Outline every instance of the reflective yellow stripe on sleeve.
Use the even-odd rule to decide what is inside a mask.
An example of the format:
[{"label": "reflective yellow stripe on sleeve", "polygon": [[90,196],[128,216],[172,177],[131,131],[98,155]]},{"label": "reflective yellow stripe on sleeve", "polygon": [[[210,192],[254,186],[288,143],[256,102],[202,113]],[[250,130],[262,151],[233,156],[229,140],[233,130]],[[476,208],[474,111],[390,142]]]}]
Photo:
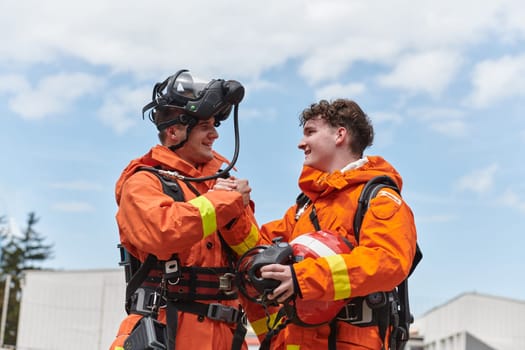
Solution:
[{"label": "reflective yellow stripe on sleeve", "polygon": [[290,344],[286,345],[286,350],[300,350],[300,345],[297,345]]},{"label": "reflective yellow stripe on sleeve", "polygon": [[252,223],[250,230],[247,237],[239,244],[237,245],[233,245],[229,246],[234,250],[234,252],[240,256],[246,252],[248,250],[254,247],[258,241],[259,239],[259,232],[257,226]]},{"label": "reflective yellow stripe on sleeve", "polygon": [[332,276],[333,285],[334,291],[334,300],[338,300],[343,299],[350,297],[351,293],[351,288],[349,279],[348,274],[348,270],[344,260],[341,255],[334,255],[325,257],[330,269]]},{"label": "reflective yellow stripe on sleeve", "polygon": [[114,350],[124,350],[124,348],[119,346],[118,346],[113,349]]},{"label": "reflective yellow stripe on sleeve", "polygon": [[202,220],[203,238],[205,238],[213,233],[217,230],[217,225],[215,209],[213,205],[205,196],[200,196],[195,198],[188,201],[188,203],[192,204],[199,210]]},{"label": "reflective yellow stripe on sleeve", "polygon": [[[265,317],[254,321],[250,321],[250,325],[251,325],[254,332],[257,336],[261,335],[268,332],[269,330],[267,326],[267,318]],[[277,314],[277,312],[270,315],[270,319],[269,324],[272,325],[274,324]]]}]

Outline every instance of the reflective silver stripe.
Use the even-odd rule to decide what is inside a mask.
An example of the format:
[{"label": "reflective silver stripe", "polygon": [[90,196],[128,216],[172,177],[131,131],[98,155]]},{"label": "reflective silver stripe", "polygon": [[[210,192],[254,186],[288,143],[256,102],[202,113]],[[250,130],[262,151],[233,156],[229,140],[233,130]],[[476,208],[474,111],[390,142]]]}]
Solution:
[{"label": "reflective silver stripe", "polygon": [[290,245],[299,244],[303,245],[307,247],[311,250],[315,252],[319,257],[324,257],[338,254],[325,244],[322,242],[308,235],[302,235],[290,241]]},{"label": "reflective silver stripe", "polygon": [[396,196],[385,190],[381,190],[376,196],[377,197],[381,196],[385,196],[393,200],[396,204],[401,205],[402,201],[402,199]]}]

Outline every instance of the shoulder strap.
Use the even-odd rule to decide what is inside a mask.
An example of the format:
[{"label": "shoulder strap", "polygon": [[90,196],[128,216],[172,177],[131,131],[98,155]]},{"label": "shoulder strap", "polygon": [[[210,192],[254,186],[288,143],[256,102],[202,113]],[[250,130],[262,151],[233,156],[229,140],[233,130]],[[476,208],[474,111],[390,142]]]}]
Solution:
[{"label": "shoulder strap", "polygon": [[354,233],[357,242],[359,242],[359,235],[362,222],[364,216],[368,208],[370,200],[376,196],[380,189],[385,187],[394,189],[397,193],[401,193],[395,182],[389,177],[385,175],[381,175],[373,178],[366,183],[362,190],[358,200],[358,205],[354,219],[353,223]]},{"label": "shoulder strap", "polygon": [[[410,325],[413,321],[413,317],[410,312],[408,292],[408,277],[398,285],[396,293],[399,299],[398,312],[397,319],[390,335],[389,346],[391,350],[398,350],[403,348],[409,337],[409,329]],[[394,181],[386,175],[382,175],[373,178],[366,183],[360,195],[353,225],[355,237],[359,243],[359,234],[363,218],[369,206],[370,200],[375,197],[382,188],[391,188],[400,194],[400,190]],[[410,276],[419,262],[422,258],[422,253],[418,244],[416,242],[416,252],[414,257],[409,275]],[[383,315],[383,322],[378,325],[381,338],[385,338],[388,325],[384,321],[388,321],[392,315]]]},{"label": "shoulder strap", "polygon": [[181,201],[181,202],[185,200],[184,194],[179,184],[176,180],[169,179],[163,176],[159,173],[157,168],[151,167],[139,167],[136,171],[147,171],[155,175],[160,181],[162,185],[163,192],[171,197],[176,201]]},{"label": "shoulder strap", "polygon": [[[394,181],[389,176],[381,175],[382,176],[377,176],[368,181],[363,188],[358,201],[358,206],[354,218],[353,227],[356,240],[359,244],[359,238],[362,221],[367,210],[368,209],[370,200],[375,197],[382,188],[390,188],[394,190],[400,195],[400,190]],[[409,275],[410,276],[423,257],[422,252],[418,244],[416,242],[416,251]]]},{"label": "shoulder strap", "polygon": [[[141,285],[147,277],[151,269],[157,265],[158,259],[150,253],[146,259],[142,264],[139,259],[131,254],[123,247],[119,245],[121,252],[121,265],[124,265],[126,274],[126,311],[129,312],[130,302],[130,298]],[[157,168],[147,167],[141,167],[136,170],[139,171],[147,171],[155,175],[160,181],[162,185],[163,192],[171,197],[176,201],[184,201],[184,195],[182,190],[177,182],[166,178],[157,172]]]},{"label": "shoulder strap", "polygon": [[[163,176],[159,173],[157,168],[153,167],[141,167],[136,171],[147,171],[155,175],[161,182],[163,188],[163,192],[173,198],[174,201],[178,201],[182,202],[185,201],[184,194],[180,185],[177,181]],[[235,255],[233,251],[225,241],[219,231],[218,235],[221,242],[221,245],[228,257],[229,264],[233,266],[234,257]],[[183,181],[186,185],[196,196],[200,196],[202,194],[188,181]]]}]

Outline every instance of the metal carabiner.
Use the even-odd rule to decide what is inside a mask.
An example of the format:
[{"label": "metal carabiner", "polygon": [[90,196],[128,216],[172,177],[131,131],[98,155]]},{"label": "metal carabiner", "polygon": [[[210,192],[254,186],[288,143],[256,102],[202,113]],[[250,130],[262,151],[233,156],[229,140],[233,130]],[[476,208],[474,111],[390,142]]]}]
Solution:
[{"label": "metal carabiner", "polygon": [[223,292],[226,295],[230,295],[236,293],[236,289],[232,287],[232,282],[234,279],[236,275],[233,273],[226,273],[220,276],[219,277],[219,290]]}]

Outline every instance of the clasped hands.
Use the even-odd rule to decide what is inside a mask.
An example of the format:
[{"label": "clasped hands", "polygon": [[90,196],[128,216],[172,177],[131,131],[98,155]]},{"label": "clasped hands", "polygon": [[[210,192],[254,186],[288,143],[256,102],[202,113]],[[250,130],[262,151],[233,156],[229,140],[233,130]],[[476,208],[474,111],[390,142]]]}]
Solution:
[{"label": "clasped hands", "polygon": [[242,196],[244,207],[250,203],[250,196],[251,188],[249,185],[248,180],[244,179],[239,179],[235,177],[231,176],[225,179],[223,178],[218,178],[214,186],[213,185],[213,190],[238,191]]},{"label": "clasped hands", "polygon": [[[281,281],[280,285],[274,289],[272,293],[268,295],[268,299],[283,303],[294,294],[294,283],[292,275],[291,265],[272,264],[261,267],[261,277]],[[246,207],[250,202],[250,196],[251,188],[249,185],[248,180],[244,179],[238,179],[232,176],[226,179],[222,178],[218,178],[212,190],[238,191],[242,196],[243,202]]]}]

